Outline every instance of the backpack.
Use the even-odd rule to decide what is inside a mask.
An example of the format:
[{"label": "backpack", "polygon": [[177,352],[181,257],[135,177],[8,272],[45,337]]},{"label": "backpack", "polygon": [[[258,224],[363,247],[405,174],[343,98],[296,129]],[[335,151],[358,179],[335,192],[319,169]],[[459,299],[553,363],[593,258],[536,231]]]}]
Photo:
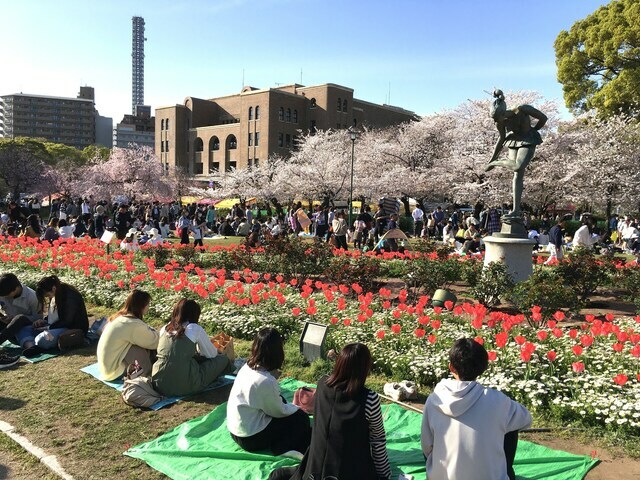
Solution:
[{"label": "backpack", "polygon": [[125,404],[133,407],[144,408],[148,408],[165,398],[157,392],[153,387],[150,378],[142,375],[142,369],[137,361],[128,367],[124,380],[124,385],[122,391],[122,398]]}]

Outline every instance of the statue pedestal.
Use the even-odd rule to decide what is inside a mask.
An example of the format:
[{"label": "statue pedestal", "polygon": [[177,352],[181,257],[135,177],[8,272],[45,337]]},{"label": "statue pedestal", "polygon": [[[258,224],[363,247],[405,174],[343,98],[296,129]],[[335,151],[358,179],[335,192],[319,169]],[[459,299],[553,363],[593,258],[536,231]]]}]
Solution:
[{"label": "statue pedestal", "polygon": [[484,238],[485,252],[484,267],[493,262],[500,262],[507,265],[508,272],[512,275],[513,279],[516,283],[527,280],[533,272],[532,254],[534,245],[536,244],[535,240],[532,240],[518,236],[508,236],[503,233],[501,236],[488,236]]}]

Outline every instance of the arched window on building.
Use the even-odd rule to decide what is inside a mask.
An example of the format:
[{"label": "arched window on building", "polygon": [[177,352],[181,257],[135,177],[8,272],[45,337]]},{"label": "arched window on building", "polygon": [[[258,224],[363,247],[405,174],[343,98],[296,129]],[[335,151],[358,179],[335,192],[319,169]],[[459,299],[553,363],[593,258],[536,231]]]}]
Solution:
[{"label": "arched window on building", "polygon": [[220,144],[219,140],[217,136],[213,136],[210,140],[209,145],[209,149],[210,151],[214,151],[219,150],[220,146]]},{"label": "arched window on building", "polygon": [[342,111],[346,113],[348,111],[347,106],[348,106],[347,99],[344,99],[343,102],[343,106]]},{"label": "arched window on building", "polygon": [[251,120],[253,119],[253,107],[250,106],[248,112],[248,119]]},{"label": "arched window on building", "polygon": [[291,122],[291,110],[289,107],[286,112],[286,122]]},{"label": "arched window on building", "polygon": [[293,123],[298,123],[298,114],[297,109],[294,109],[293,112]]},{"label": "arched window on building", "polygon": [[161,119],[161,130],[164,130],[165,126],[165,120],[163,119]]},{"label": "arched window on building", "polygon": [[169,119],[166,119],[165,122],[165,129],[168,130],[169,128]]},{"label": "arched window on building", "polygon": [[310,109],[315,109],[317,105],[316,100],[315,98],[311,98],[310,101]]},{"label": "arched window on building", "polygon": [[258,120],[260,119],[260,108],[261,107],[257,106],[255,108],[255,119]]},{"label": "arched window on building", "polygon": [[229,150],[236,149],[237,147],[237,141],[235,136],[233,135],[229,135],[226,140],[226,149]]},{"label": "arched window on building", "polygon": [[194,142],[194,151],[197,152],[202,152],[203,150],[203,141],[202,139],[198,137]]},{"label": "arched window on building", "polygon": [[278,119],[280,121],[284,121],[284,108],[282,107],[279,108]]},{"label": "arched window on building", "polygon": [[337,109],[338,111],[342,111],[342,99],[339,97],[337,100]]}]

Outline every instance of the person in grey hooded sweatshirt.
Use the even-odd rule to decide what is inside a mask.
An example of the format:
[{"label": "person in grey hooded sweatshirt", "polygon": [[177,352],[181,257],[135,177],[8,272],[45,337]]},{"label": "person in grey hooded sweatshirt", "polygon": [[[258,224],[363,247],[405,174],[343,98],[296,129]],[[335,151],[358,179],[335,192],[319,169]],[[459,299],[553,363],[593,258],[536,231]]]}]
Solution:
[{"label": "person in grey hooded sweatshirt", "polygon": [[499,391],[484,387],[475,380],[488,368],[488,355],[484,347],[471,338],[462,338],[455,342],[449,353],[449,368],[455,379],[444,379],[439,382],[425,404],[421,433],[422,450],[427,460],[426,468],[429,480],[458,480],[463,479],[486,480],[501,480],[516,479],[512,466],[517,443],[517,431],[529,427],[532,421],[531,415],[526,408]]}]

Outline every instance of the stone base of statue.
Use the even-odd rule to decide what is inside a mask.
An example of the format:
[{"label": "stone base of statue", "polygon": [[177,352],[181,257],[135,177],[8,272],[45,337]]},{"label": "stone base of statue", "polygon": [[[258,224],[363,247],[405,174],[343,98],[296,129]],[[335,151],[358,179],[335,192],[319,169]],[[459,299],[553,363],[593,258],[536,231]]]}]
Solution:
[{"label": "stone base of statue", "polygon": [[529,239],[520,215],[507,214],[502,217],[502,230],[484,238],[485,250],[484,267],[488,266],[491,262],[500,262],[506,264],[508,272],[512,275],[513,279],[516,283],[527,280],[533,272],[533,267],[532,258],[533,248],[536,244],[535,240]]}]

